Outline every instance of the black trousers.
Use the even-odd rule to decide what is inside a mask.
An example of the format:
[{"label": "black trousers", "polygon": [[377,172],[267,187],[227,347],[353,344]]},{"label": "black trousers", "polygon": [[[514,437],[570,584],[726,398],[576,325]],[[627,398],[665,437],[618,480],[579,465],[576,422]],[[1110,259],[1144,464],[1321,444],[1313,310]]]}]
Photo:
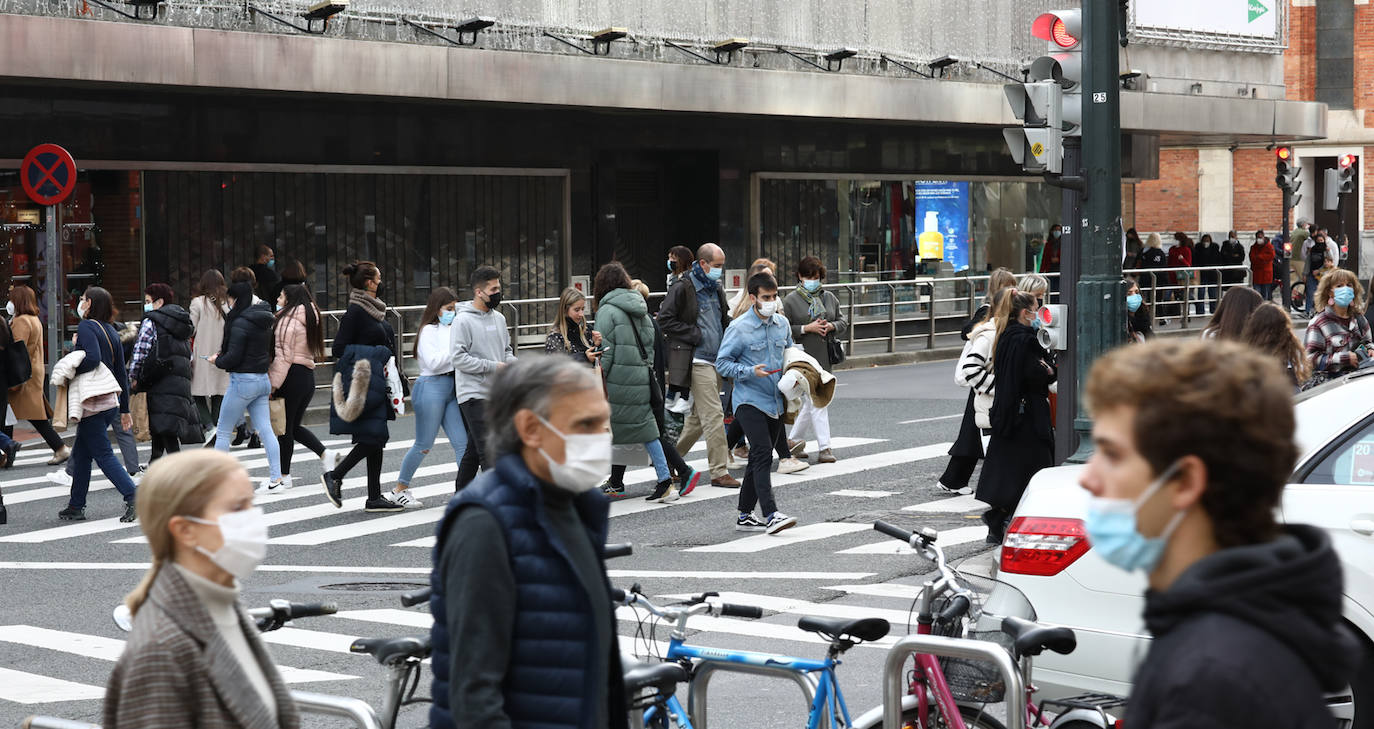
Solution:
[{"label": "black trousers", "polygon": [[381,478],[383,459],[383,445],[356,443],[351,450],[338,464],[334,472],[335,477],[343,478],[354,466],[366,459],[368,500],[381,499]]},{"label": "black trousers", "polygon": [[780,419],[770,417],[752,405],[739,405],[735,412],[735,422],[741,423],[750,444],[749,457],[738,500],[738,510],[742,513],[752,512],[756,504],[759,508],[765,520],[777,510],[771,487],[771,472],[774,443],[782,437],[783,427]]},{"label": "black trousers", "polygon": [[460,410],[468,438],[466,448],[459,465],[459,469],[455,482],[455,491],[460,490],[471,482],[476,476],[479,468],[489,468],[485,452],[485,441],[487,430],[485,416],[485,399],[473,399],[460,403]]},{"label": "black trousers", "polygon": [[292,364],[277,394],[285,400],[286,433],[278,437],[281,455],[281,473],[289,477],[291,471],[292,455],[296,441],[302,444],[318,456],[323,456],[325,448],[312,431],[302,425],[302,421],[315,392],[314,371],[302,364]]},{"label": "black trousers", "polygon": [[[59,435],[52,426],[50,420],[29,420],[28,422],[33,428],[44,440],[48,447],[55,452],[64,447],[64,443]],[[13,438],[14,426],[4,426],[2,430],[6,436]]]},{"label": "black trousers", "polygon": [[[727,448],[733,449],[746,439],[744,429],[736,416],[726,428],[727,442]],[[792,457],[785,438],[786,428],[782,428],[775,444],[776,453],[780,459],[786,459]]]},{"label": "black trousers", "polygon": [[159,459],[162,455],[179,452],[181,443],[177,434],[164,434],[152,433],[150,442],[151,452],[149,462],[153,462]]}]

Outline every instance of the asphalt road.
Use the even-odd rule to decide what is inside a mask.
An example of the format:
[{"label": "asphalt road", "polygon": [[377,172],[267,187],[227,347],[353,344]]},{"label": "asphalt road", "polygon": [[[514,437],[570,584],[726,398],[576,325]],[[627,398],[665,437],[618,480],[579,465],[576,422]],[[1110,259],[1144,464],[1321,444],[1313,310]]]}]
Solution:
[{"label": "asphalt road", "polygon": [[[892,636],[904,635],[914,587],[931,566],[868,527],[876,519],[946,531],[947,553],[956,561],[985,551],[980,506],[969,497],[949,497],[934,487],[957,429],[967,391],[955,387],[949,362],[844,371],[830,415],[838,462],[774,479],[780,508],[801,521],[781,538],[737,533],[733,528],[735,491],[707,487],[672,505],[647,504],[651,470],[630,470],[626,497],[612,507],[611,541],[634,543],[634,555],[611,562],[612,582],[656,597],[715,590],[730,600],[765,607],[764,619],[709,619],[691,630],[690,643],[822,659],[826,643],[796,627],[802,614],[886,617],[893,623]],[[0,527],[0,727],[16,726],[32,713],[99,722],[102,691],[123,639],[110,613],[140,577],[148,556],[136,526],[117,524],[121,503],[107,483],[96,482],[87,511],[92,521],[77,526],[56,520],[67,491],[45,480],[47,452],[34,447],[1,477],[10,524]],[[398,515],[371,515],[361,512],[362,479],[357,475],[345,482],[346,508],[329,506],[318,483],[319,461],[297,450],[296,489],[263,502],[273,524],[267,564],[244,586],[243,602],[253,607],[276,597],[298,601],[336,600],[340,615],[306,620],[267,636],[278,664],[325,674],[302,674],[295,688],[381,702],[383,669],[369,658],[346,652],[353,637],[427,633],[427,608],[401,609],[398,592],[428,583],[433,524],[450,492],[456,460],[445,442],[435,447],[415,481],[427,508]],[[788,727],[804,724],[806,708],[795,685],[775,679],[731,674],[712,681],[708,707],[715,726]],[[883,645],[850,649],[838,676],[854,716],[880,703]],[[413,436],[410,417],[394,424],[383,477],[392,479]],[[234,449],[256,478],[267,475],[263,452]],[[403,711],[400,727],[425,727],[425,708]],[[622,619],[622,645],[629,646],[639,624]],[[339,722],[310,715],[306,726],[340,726]],[[429,673],[426,667],[419,694],[428,695]],[[705,460],[699,449],[688,460]]]}]

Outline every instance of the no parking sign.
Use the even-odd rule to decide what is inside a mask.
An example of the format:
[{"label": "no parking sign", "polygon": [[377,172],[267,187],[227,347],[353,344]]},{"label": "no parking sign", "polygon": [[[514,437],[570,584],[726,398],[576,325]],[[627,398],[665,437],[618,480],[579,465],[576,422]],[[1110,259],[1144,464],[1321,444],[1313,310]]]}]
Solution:
[{"label": "no parking sign", "polygon": [[20,169],[20,177],[22,186],[27,195],[36,203],[46,206],[56,205],[67,199],[74,190],[77,179],[76,165],[72,156],[63,147],[46,142],[35,147],[25,156]]}]

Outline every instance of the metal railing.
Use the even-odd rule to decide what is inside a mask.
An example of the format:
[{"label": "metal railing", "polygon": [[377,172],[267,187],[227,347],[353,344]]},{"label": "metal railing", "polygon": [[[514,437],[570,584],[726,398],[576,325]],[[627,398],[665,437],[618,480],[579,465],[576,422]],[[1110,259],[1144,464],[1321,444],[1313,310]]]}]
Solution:
[{"label": "metal railing", "polygon": [[[960,345],[958,335],[963,324],[974,315],[985,297],[990,275],[922,276],[909,279],[846,282],[827,284],[822,288],[835,294],[850,325],[844,340],[851,356],[857,345],[881,344],[886,352],[895,353],[899,342],[924,339],[927,351],[946,341],[949,347]],[[1156,318],[1181,318],[1185,326],[1197,315],[1191,311],[1199,304],[1213,310],[1227,289],[1237,286],[1250,286],[1250,269],[1246,265],[1208,267],[1128,269],[1123,274],[1137,278]],[[558,297],[503,301],[498,309],[505,317],[513,348],[518,351],[539,351],[557,314]],[[397,334],[401,370],[413,375],[418,369],[410,356],[424,306],[389,307],[386,314]],[[334,333],[346,309],[322,311],[326,327],[326,349],[332,345]],[[1045,303],[1060,302],[1058,273],[1044,273],[1052,284]],[[1160,306],[1182,308],[1178,314],[1161,313]],[[1203,272],[1217,275],[1216,283],[1201,281]],[[666,292],[650,292],[650,302],[661,301]],[[1240,274],[1240,281],[1224,282],[1225,273]],[[1181,274],[1191,274],[1193,278],[1174,281]],[[333,360],[328,357],[318,365],[327,367]],[[868,272],[867,277],[889,272]]]},{"label": "metal railing", "polygon": [[888,652],[884,663],[883,686],[883,729],[902,729],[902,700],[906,693],[903,681],[906,675],[905,664],[913,654],[926,654],[934,656],[986,661],[995,665],[1004,683],[1006,718],[1004,724],[1009,727],[1026,727],[1026,692],[1023,678],[1006,649],[992,642],[927,635],[911,635],[897,641]]}]

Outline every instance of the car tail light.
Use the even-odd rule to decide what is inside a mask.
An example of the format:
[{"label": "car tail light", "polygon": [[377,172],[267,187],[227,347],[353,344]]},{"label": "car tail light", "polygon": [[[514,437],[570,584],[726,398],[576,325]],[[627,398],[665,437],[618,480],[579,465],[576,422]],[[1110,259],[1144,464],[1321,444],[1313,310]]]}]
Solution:
[{"label": "car tail light", "polygon": [[1017,517],[1012,522],[1005,536],[1001,550],[1000,569],[1005,572],[1041,576],[1051,576],[1059,573],[1088,551],[1089,545],[1082,520],[1066,518]]}]

